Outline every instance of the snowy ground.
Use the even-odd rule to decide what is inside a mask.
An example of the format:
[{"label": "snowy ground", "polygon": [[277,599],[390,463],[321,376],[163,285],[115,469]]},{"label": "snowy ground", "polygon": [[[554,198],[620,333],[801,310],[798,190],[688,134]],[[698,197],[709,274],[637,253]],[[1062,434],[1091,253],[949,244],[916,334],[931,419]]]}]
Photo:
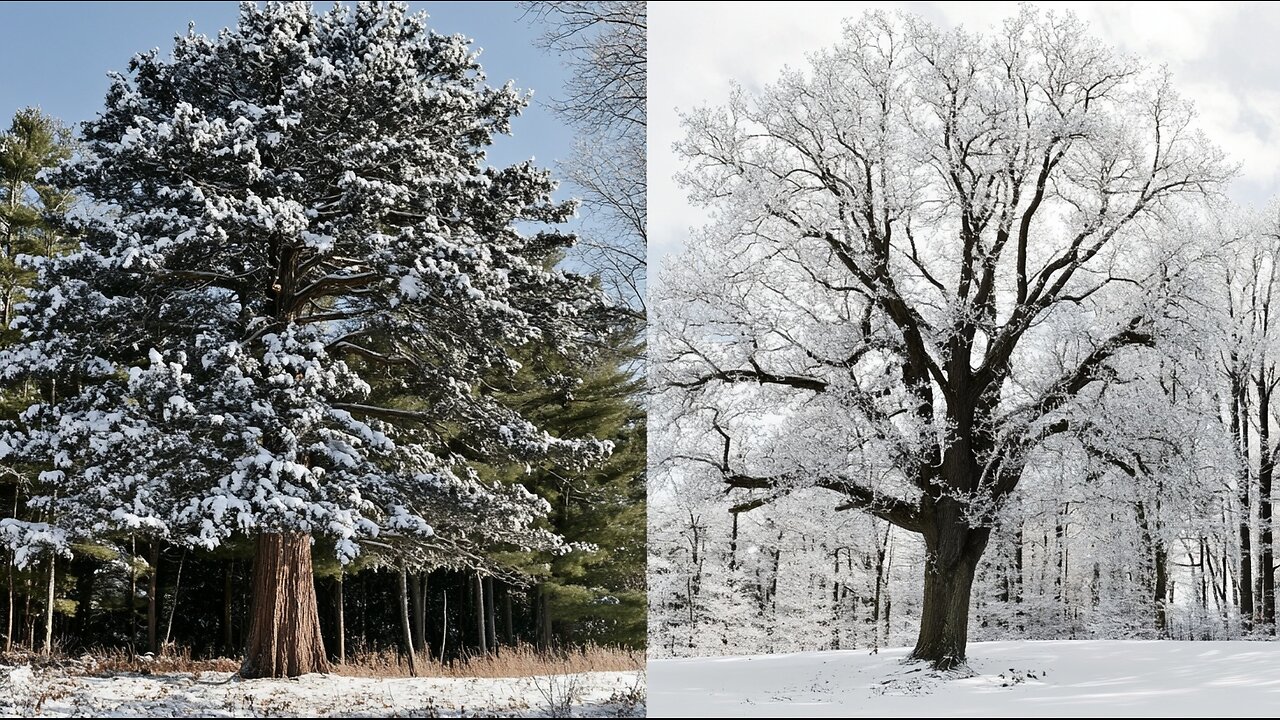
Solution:
[{"label": "snowy ground", "polygon": [[1106,641],[978,642],[969,646],[970,666],[980,675],[966,678],[939,675],[901,662],[908,650],[824,652],[750,657],[651,660],[647,666],[651,690],[650,717],[697,716],[1025,716],[1155,716],[1168,717],[1243,714],[1257,718],[1280,715],[1280,643],[1246,642]]},{"label": "snowy ground", "polygon": [[332,675],[309,675],[293,680],[228,680],[228,673],[177,674],[149,676],[128,674],[109,677],[74,676],[60,671],[0,666],[0,716],[41,717],[229,716],[248,717],[276,716],[421,717],[509,716],[514,717],[565,716],[565,700],[569,699],[573,716],[644,716],[644,674],[636,672],[589,673],[535,678],[355,678]]}]

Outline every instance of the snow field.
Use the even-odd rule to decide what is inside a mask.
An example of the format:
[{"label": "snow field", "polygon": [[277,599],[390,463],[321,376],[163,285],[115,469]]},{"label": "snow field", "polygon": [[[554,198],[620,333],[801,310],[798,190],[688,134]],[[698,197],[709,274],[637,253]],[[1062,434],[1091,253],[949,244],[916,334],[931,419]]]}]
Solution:
[{"label": "snow field", "polygon": [[1237,641],[1013,641],[970,643],[968,653],[974,676],[940,675],[920,665],[903,663],[909,648],[885,649],[874,655],[865,650],[801,653],[766,656],[650,660],[648,668],[652,690],[649,711],[651,717],[856,716],[881,717],[1144,717],[1225,716],[1266,717],[1280,716],[1280,643]]}]

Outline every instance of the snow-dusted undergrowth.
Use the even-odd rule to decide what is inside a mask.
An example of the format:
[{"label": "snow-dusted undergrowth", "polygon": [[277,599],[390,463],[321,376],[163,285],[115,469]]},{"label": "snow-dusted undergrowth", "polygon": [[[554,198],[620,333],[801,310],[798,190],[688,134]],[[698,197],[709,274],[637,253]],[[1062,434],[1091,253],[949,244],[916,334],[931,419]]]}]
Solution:
[{"label": "snow-dusted undergrowth", "polygon": [[1268,718],[1280,712],[1280,643],[1249,642],[1091,641],[1012,641],[969,644],[969,657],[975,676],[938,675],[916,664],[902,664],[908,649],[888,649],[873,655],[864,650],[789,654],[768,656],[650,660],[649,673],[654,688],[650,716],[867,716],[871,717],[1054,716],[1222,716],[1226,713]]},{"label": "snow-dusted undergrowth", "polygon": [[313,674],[290,680],[228,680],[228,673],[142,675],[130,674],[102,677],[76,675],[53,669],[0,666],[0,717],[136,717],[143,716],[166,717],[458,717],[495,716],[518,717],[563,716],[567,706],[575,717],[645,716],[643,672],[598,672],[564,676],[509,678],[362,678]]}]

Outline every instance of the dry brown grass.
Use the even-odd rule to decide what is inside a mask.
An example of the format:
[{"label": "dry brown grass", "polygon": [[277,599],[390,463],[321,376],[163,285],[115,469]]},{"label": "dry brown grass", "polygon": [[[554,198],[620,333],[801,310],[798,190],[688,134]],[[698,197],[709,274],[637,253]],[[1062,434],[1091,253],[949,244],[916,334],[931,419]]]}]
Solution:
[{"label": "dry brown grass", "polygon": [[[491,678],[599,672],[643,670],[646,658],[642,651],[608,647],[573,648],[542,652],[530,645],[503,646],[497,654],[467,657],[442,663],[419,655],[417,663],[418,677],[472,677]],[[97,649],[74,656],[56,654],[49,656],[32,653],[14,653],[7,656],[0,655],[0,664],[21,665],[62,670],[68,674],[105,675],[124,673],[152,674],[218,672],[232,673],[239,669],[241,660],[228,658],[192,659],[190,648],[171,648],[158,655],[133,655],[120,648]],[[332,666],[335,673],[355,677],[410,677],[407,660],[397,649],[363,651],[349,654],[346,664]]]},{"label": "dry brown grass", "polygon": [[[485,678],[522,677],[590,672],[630,671],[644,669],[646,656],[640,651],[609,647],[592,647],[564,649],[548,652],[542,652],[527,644],[501,647],[497,654],[474,656],[442,663],[419,656],[417,663],[418,677],[481,677]],[[394,649],[359,653],[348,657],[347,663],[333,667],[335,673],[356,677],[409,677],[409,671],[406,658]]]}]

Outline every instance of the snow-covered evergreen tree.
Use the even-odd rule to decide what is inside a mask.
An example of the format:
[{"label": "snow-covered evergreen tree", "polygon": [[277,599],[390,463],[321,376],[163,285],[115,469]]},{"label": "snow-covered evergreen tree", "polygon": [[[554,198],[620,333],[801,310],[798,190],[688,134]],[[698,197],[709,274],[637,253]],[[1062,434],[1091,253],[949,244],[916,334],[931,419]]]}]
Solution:
[{"label": "snow-covered evergreen tree", "polygon": [[72,532],[140,531],[207,548],[240,534],[258,537],[253,621],[245,667],[246,675],[293,675],[326,668],[311,583],[310,536],[332,537],[343,560],[358,554],[361,540],[385,533],[425,536],[443,528],[457,536],[472,531],[515,545],[545,538],[531,529],[547,504],[518,486],[482,482],[468,464],[476,460],[585,462],[608,451],[608,443],[554,438],[493,397],[482,381],[519,368],[508,352],[530,342],[579,353],[594,334],[603,303],[587,278],[547,268],[546,261],[573,239],[553,229],[529,233],[530,225],[562,223],[575,207],[552,199],[553,179],[529,162],[501,169],[485,167],[485,149],[528,101],[511,86],[489,87],[466,38],[434,34],[401,4],[362,3],[314,14],[307,3],[244,4],[237,27],[210,38],[192,31],[176,40],[171,60],[154,51],[134,57],[129,76],[115,75],[102,113],[84,127],[84,147],[57,180],[89,198],[92,207],[73,222],[84,248],[66,256],[35,262],[39,282],[15,321],[24,339],[0,358],[4,379],[47,379],[50,390],[5,437],[4,455],[45,466],[50,492],[32,501]]}]

